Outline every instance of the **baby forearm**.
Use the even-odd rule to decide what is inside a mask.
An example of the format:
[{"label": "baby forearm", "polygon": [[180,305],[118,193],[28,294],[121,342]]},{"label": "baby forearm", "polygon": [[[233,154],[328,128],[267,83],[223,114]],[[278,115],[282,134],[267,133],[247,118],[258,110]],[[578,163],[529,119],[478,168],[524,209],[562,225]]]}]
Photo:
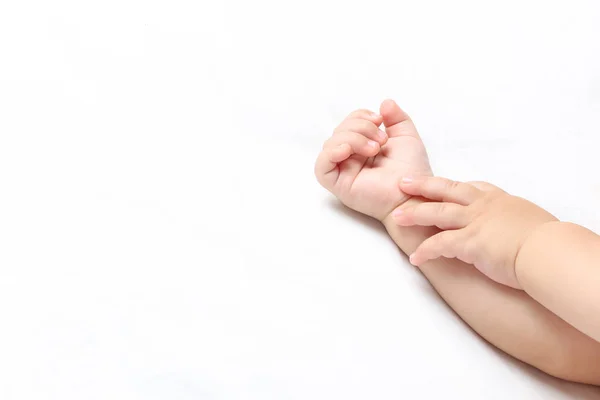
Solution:
[{"label": "baby forearm", "polygon": [[[597,361],[600,357],[600,344],[575,329],[550,312],[523,292],[495,283],[483,275],[473,267],[455,259],[450,260],[441,258],[426,263],[420,267],[423,273],[440,295],[457,313],[461,318],[486,340],[507,353],[552,375],[565,379],[587,383],[600,384],[600,367]],[[391,236],[404,253],[411,254],[421,242],[438,231],[434,228],[418,227],[400,227],[390,218],[383,222]],[[404,205],[407,207],[421,201],[416,199],[412,199]]]},{"label": "baby forearm", "polygon": [[591,337],[600,341],[600,273],[600,236],[578,225],[560,222],[554,222],[543,225],[531,234],[522,246],[515,263],[515,270],[520,284],[528,294],[564,320]]}]

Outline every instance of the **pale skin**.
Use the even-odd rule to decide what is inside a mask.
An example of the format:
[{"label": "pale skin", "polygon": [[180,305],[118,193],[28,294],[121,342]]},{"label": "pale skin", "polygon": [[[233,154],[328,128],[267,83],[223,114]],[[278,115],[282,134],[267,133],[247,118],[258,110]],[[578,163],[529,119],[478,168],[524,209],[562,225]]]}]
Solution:
[{"label": "pale skin", "polygon": [[[410,217],[412,212],[428,202],[401,183],[403,178],[413,178],[406,186],[432,175],[425,148],[412,121],[392,100],[385,100],[376,114],[368,110],[358,110],[349,115],[336,129],[332,137],[326,141],[315,165],[315,173],[319,182],[349,207],[381,221],[400,249],[407,254],[415,254],[413,260],[440,295],[468,325],[489,342],[509,354],[550,374],[568,380],[600,385],[600,343],[590,337],[587,330],[572,327],[573,321],[566,321],[557,307],[551,311],[540,303],[548,291],[538,288],[541,284],[528,283],[536,268],[524,268],[528,273],[518,273],[517,283],[532,287],[524,291],[509,287],[502,283],[516,287],[511,275],[493,275],[496,283],[470,264],[478,260],[465,263],[456,255],[454,259],[434,257],[437,253],[418,246],[441,232],[434,222],[418,223]],[[518,264],[529,264],[535,257],[537,245],[553,234],[550,227],[531,234],[518,252]],[[399,213],[392,213],[403,209],[405,221],[398,220]],[[478,266],[485,271],[488,264],[482,261]],[[492,271],[501,270],[494,261]],[[546,218],[546,212],[540,212],[540,218]]]},{"label": "pale skin", "polygon": [[600,342],[600,236],[578,225],[560,222],[545,210],[523,199],[513,196],[492,185],[479,186],[433,177],[405,178],[401,180],[400,187],[404,193],[425,197],[433,201],[398,210],[392,214],[397,224],[404,226],[435,226],[445,230],[424,241],[410,257],[411,262],[418,266],[429,260],[441,257],[456,258],[471,264],[494,281],[525,291],[540,303],[573,326],[594,339]]}]

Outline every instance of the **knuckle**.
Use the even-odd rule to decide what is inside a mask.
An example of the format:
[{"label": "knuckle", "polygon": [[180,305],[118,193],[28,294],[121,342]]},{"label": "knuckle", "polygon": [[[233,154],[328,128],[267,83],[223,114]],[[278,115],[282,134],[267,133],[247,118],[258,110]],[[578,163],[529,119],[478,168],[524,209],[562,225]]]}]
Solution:
[{"label": "knuckle", "polygon": [[487,185],[487,183],[483,181],[468,181],[467,183],[475,187],[482,187],[486,185]]},{"label": "knuckle", "polygon": [[487,192],[491,192],[499,190],[502,190],[494,185],[484,181],[470,181],[469,184],[474,187],[482,191]]},{"label": "knuckle", "polygon": [[460,183],[456,181],[450,180],[446,182],[446,189],[449,191],[454,191],[460,188]]},{"label": "knuckle", "polygon": [[489,192],[484,197],[484,199],[488,206],[489,206],[504,198],[508,196],[505,192],[501,191],[494,190]]},{"label": "knuckle", "polygon": [[488,193],[491,199],[492,198],[498,198],[503,196],[506,195],[506,192],[498,188],[493,188],[495,189],[491,189]]},{"label": "knuckle", "polygon": [[435,211],[436,214],[441,216],[447,214],[449,210],[449,207],[447,203],[437,203]]},{"label": "knuckle", "polygon": [[464,233],[464,239],[465,243],[468,243],[470,247],[474,250],[478,249],[481,239],[480,228],[475,224],[469,226],[465,228]]},{"label": "knuckle", "polygon": [[346,131],[351,130],[354,125],[355,121],[356,120],[345,120],[337,126],[334,130],[334,134],[338,134],[343,132]]},{"label": "knuckle", "polygon": [[349,141],[351,145],[356,146],[366,146],[369,139],[363,135],[359,133],[354,133],[353,132],[352,137]]},{"label": "knuckle", "polygon": [[358,121],[357,122],[357,126],[358,130],[362,133],[372,133],[376,131],[377,127],[375,124],[370,121],[366,120],[360,120]]},{"label": "knuckle", "polygon": [[369,110],[357,110],[348,116],[345,122],[350,123],[356,123],[365,122],[373,124],[372,120],[374,117],[374,113]]},{"label": "knuckle", "polygon": [[355,117],[353,118],[364,116],[368,116],[372,114],[372,113],[370,110],[366,109],[357,109],[350,113],[349,117],[351,118]]}]

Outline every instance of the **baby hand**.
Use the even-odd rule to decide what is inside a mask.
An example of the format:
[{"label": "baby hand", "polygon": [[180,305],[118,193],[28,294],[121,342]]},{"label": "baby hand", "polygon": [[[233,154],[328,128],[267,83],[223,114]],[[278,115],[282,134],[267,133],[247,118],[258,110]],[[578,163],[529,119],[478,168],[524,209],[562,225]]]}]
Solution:
[{"label": "baby hand", "polygon": [[[345,205],[357,211],[381,220],[388,216],[392,210],[411,197],[400,191],[399,184],[401,176],[430,176],[431,172],[426,151],[413,123],[405,112],[392,100],[386,100],[381,105],[379,114],[366,110],[358,110],[352,113],[335,129],[332,137],[326,141],[315,165],[315,174],[320,184],[338,197]],[[378,128],[383,123],[385,131]]]},{"label": "baby hand", "polygon": [[418,266],[429,260],[440,257],[457,258],[475,267],[494,281],[514,288],[521,289],[515,273],[515,261],[521,247],[529,235],[542,224],[558,220],[553,216],[529,201],[513,196],[490,184],[484,183],[461,183],[441,178],[403,178],[400,187],[405,193],[415,196],[421,196],[434,201],[422,203],[412,207],[396,209],[392,215],[397,224],[404,226],[436,226],[445,231],[435,235],[424,241],[410,257],[411,263]]}]

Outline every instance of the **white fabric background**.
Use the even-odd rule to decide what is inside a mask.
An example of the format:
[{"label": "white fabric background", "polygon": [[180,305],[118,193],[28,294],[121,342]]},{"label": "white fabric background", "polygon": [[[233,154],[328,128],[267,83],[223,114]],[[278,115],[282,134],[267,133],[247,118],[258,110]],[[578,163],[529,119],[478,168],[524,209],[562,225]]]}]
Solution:
[{"label": "white fabric background", "polygon": [[600,399],[597,389],[556,380],[513,360],[487,345],[454,315],[375,223],[343,209],[314,181],[311,168],[321,143],[339,121],[355,107],[375,108],[385,97],[393,97],[413,116],[427,144],[435,173],[457,179],[485,179],[543,205],[561,217],[599,229],[598,135],[600,128],[600,10],[597,2],[506,1],[502,2],[446,1],[162,1],[110,0],[94,2],[63,1],[3,1],[0,8],[0,398],[4,399],[483,399]]}]

